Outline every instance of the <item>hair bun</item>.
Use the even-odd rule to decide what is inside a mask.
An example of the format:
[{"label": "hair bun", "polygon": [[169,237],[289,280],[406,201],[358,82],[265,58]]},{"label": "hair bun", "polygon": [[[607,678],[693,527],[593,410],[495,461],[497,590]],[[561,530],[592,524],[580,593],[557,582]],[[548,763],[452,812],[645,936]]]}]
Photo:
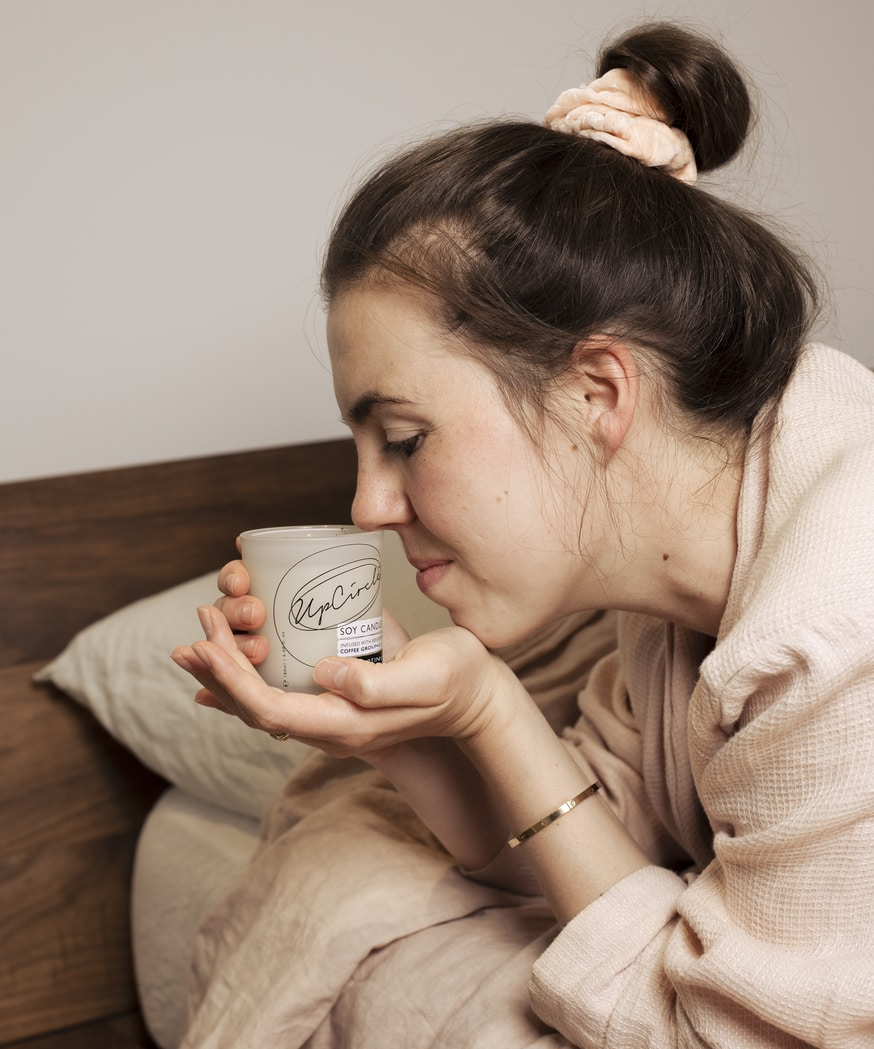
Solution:
[{"label": "hair bun", "polygon": [[604,46],[599,57],[598,76],[616,68],[626,69],[638,88],[655,99],[665,112],[668,122],[685,133],[693,149],[698,170],[703,172],[715,169],[731,160],[744,144],[751,121],[752,111],[750,95],[745,79],[735,62],[712,40],[672,24],[656,23],[636,28]]}]

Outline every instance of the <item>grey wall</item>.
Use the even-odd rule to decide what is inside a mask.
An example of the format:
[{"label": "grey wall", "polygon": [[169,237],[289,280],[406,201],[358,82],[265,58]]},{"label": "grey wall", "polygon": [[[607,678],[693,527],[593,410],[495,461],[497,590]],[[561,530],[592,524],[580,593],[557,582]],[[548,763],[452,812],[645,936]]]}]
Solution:
[{"label": "grey wall", "polygon": [[590,79],[592,56],[604,35],[644,15],[686,17],[721,36],[752,72],[764,99],[757,149],[719,178],[718,190],[771,211],[815,252],[835,290],[835,311],[822,322],[822,336],[873,365],[868,329],[874,286],[871,257],[871,9],[857,0],[652,3],[508,0],[388,0],[309,3],[283,0],[0,0],[0,276],[3,288],[0,481],[341,436],[331,394],[315,280],[326,231],[352,180],[381,153],[425,132],[485,114],[517,113],[539,118],[561,88]]}]

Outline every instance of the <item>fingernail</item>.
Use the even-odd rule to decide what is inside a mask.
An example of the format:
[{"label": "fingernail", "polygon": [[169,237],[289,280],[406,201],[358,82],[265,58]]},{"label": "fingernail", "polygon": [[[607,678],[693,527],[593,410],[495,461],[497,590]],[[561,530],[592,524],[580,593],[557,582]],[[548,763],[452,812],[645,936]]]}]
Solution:
[{"label": "fingernail", "polygon": [[226,577],[225,582],[228,590],[232,595],[235,591],[235,586],[236,582],[237,574],[232,572]]},{"label": "fingernail", "polygon": [[254,637],[248,638],[244,635],[238,635],[237,642],[239,649],[247,656],[252,657],[257,655],[261,643],[259,638]]},{"label": "fingernail", "polygon": [[209,646],[200,642],[196,642],[192,647],[199,660],[201,660],[208,668],[212,668],[212,663],[211,654],[209,650]]},{"label": "fingernail", "polygon": [[212,631],[212,626],[210,609],[206,607],[199,607],[197,610],[197,614],[202,627],[207,637],[209,637]]},{"label": "fingernail", "polygon": [[192,665],[179,650],[173,650],[170,655],[170,657],[176,665],[190,673],[192,669]]},{"label": "fingernail", "polygon": [[247,603],[239,608],[238,613],[238,617],[241,622],[251,625],[254,618],[254,605]]},{"label": "fingernail", "polygon": [[342,688],[348,675],[348,665],[340,659],[327,658],[319,661],[314,668],[313,674],[314,678],[319,685],[332,690],[338,690]]}]

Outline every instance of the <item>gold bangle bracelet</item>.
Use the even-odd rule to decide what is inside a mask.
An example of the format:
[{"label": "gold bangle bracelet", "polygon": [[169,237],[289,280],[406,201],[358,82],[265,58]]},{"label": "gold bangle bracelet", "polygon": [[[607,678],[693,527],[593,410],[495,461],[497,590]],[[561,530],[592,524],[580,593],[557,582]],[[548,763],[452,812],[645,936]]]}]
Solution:
[{"label": "gold bangle bracelet", "polygon": [[507,844],[513,849],[524,842],[576,807],[579,803],[596,793],[601,787],[599,781],[595,782],[575,796],[509,840]]}]

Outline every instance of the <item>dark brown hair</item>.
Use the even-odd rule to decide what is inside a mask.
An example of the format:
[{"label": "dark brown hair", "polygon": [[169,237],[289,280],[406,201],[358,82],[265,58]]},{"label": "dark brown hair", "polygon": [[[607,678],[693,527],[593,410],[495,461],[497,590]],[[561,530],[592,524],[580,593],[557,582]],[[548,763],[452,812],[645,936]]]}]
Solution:
[{"label": "dark brown hair", "polygon": [[[714,196],[597,143],[524,121],[490,121],[441,134],[390,159],[357,190],[337,221],[323,266],[322,289],[328,304],[342,289],[370,277],[398,280],[430,293],[445,330],[458,334],[495,375],[509,399],[543,409],[547,389],[565,373],[579,341],[606,334],[652,352],[671,381],[676,402],[710,427],[729,434],[748,429],[758,412],[786,386],[811,322],[817,287],[805,263],[760,221]],[[751,109],[749,92],[734,63],[711,41],[673,25],[657,24],[634,30],[603,49],[597,71],[623,66],[690,138],[700,172],[714,169],[736,156],[748,132]]]}]

